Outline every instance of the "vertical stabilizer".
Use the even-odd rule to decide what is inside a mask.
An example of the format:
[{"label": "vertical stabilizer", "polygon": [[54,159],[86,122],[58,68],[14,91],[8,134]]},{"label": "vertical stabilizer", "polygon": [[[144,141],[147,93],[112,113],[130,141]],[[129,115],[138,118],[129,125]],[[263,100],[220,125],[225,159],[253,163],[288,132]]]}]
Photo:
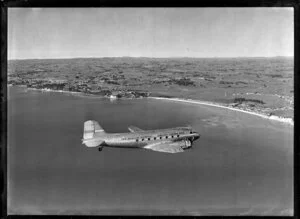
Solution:
[{"label": "vertical stabilizer", "polygon": [[101,134],[100,137],[99,139],[99,133],[96,137],[95,134],[99,132],[104,134],[105,132],[103,128],[99,125],[97,121],[89,120],[85,122],[84,123],[84,131],[83,136],[82,143],[89,147],[96,147],[98,146],[104,142],[101,138]]},{"label": "vertical stabilizer", "polygon": [[95,133],[98,132],[103,132],[105,133],[104,129],[101,127],[97,121],[89,120],[85,122],[84,123],[84,128],[83,139],[89,139],[93,138]]}]

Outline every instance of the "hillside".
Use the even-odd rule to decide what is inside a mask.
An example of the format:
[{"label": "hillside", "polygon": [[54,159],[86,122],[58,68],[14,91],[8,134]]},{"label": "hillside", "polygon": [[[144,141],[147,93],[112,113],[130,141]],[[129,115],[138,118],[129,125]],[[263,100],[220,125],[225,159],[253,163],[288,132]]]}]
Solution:
[{"label": "hillside", "polygon": [[90,58],[39,60],[8,60],[8,83],[14,85],[23,85],[34,88],[46,88],[58,90],[75,91],[106,96],[115,95],[119,97],[128,97],[133,98],[137,97],[154,96],[174,97],[210,101],[266,114],[293,118],[294,110],[294,71],[294,61],[292,57],[256,58],[138,58],[123,57],[119,58]]}]

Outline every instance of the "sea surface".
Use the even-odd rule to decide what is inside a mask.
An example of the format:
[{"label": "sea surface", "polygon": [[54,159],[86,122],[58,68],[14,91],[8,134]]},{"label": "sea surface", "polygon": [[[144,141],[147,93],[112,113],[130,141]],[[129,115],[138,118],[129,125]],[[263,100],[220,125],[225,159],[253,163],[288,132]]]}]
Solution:
[{"label": "sea surface", "polygon": [[[152,99],[112,100],[105,98],[76,94],[45,92],[18,87],[8,87],[8,94],[8,214],[39,214],[130,215],[293,215],[293,126],[286,124],[231,110],[208,106]],[[159,129],[190,125],[202,135],[194,144],[192,149],[176,154],[161,153],[143,149],[104,148],[100,153],[96,148],[88,148],[81,144],[84,120],[95,119],[108,132],[127,132],[127,127],[133,125],[143,129]]]}]

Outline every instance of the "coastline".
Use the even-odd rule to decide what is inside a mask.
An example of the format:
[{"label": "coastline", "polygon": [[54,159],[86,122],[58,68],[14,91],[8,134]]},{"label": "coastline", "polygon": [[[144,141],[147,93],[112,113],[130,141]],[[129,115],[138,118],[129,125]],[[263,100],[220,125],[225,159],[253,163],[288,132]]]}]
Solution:
[{"label": "coastline", "polygon": [[221,108],[237,111],[253,115],[258,116],[265,119],[268,119],[280,122],[286,123],[290,125],[294,126],[294,122],[292,118],[286,118],[272,115],[270,116],[262,114],[241,109],[223,105],[216,103],[212,102],[208,102],[199,100],[186,99],[174,98],[156,97],[149,97],[147,98],[165,100],[180,102],[190,103],[194,104],[211,106]]},{"label": "coastline", "polygon": [[[288,118],[276,116],[272,115],[270,116],[260,113],[250,111],[232,107],[220,104],[215,102],[211,102],[198,100],[189,99],[173,98],[161,97],[149,96],[145,98],[161,100],[166,100],[178,102],[182,102],[194,104],[210,106],[227,109],[230,110],[237,111],[253,115],[258,116],[265,119],[268,119],[276,121],[281,122],[294,126],[294,122],[292,118]],[[93,94],[90,94],[82,92],[78,92],[61,90],[55,90],[46,88],[40,89],[36,88],[32,88],[24,87],[29,90],[33,90],[51,92],[65,93],[74,94],[82,94],[86,96],[94,96],[106,98],[115,100],[116,99],[120,99],[118,98],[114,98],[106,96],[101,96]],[[139,98],[120,98],[122,99],[141,99]]]},{"label": "coastline", "polygon": [[34,88],[26,87],[26,89],[31,90],[41,91],[50,92],[66,93],[73,94],[85,94],[81,92],[72,91],[58,90],[49,89],[47,88],[37,89],[39,88]]}]

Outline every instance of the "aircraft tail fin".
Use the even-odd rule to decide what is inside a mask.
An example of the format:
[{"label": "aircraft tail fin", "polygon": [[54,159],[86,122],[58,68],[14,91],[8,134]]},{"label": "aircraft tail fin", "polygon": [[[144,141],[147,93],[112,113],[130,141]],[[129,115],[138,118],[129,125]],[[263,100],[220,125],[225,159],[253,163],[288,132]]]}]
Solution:
[{"label": "aircraft tail fin", "polygon": [[100,144],[104,142],[102,140],[98,138],[93,138],[95,137],[95,133],[100,132],[105,133],[104,129],[100,126],[98,122],[93,120],[89,120],[85,122],[84,123],[84,131],[83,136],[82,143],[89,147],[95,147],[100,145]]},{"label": "aircraft tail fin", "polygon": [[104,129],[100,126],[98,122],[93,120],[89,120],[85,122],[84,123],[84,128],[83,139],[88,139],[93,138],[95,133],[97,132],[101,132],[105,133]]}]

